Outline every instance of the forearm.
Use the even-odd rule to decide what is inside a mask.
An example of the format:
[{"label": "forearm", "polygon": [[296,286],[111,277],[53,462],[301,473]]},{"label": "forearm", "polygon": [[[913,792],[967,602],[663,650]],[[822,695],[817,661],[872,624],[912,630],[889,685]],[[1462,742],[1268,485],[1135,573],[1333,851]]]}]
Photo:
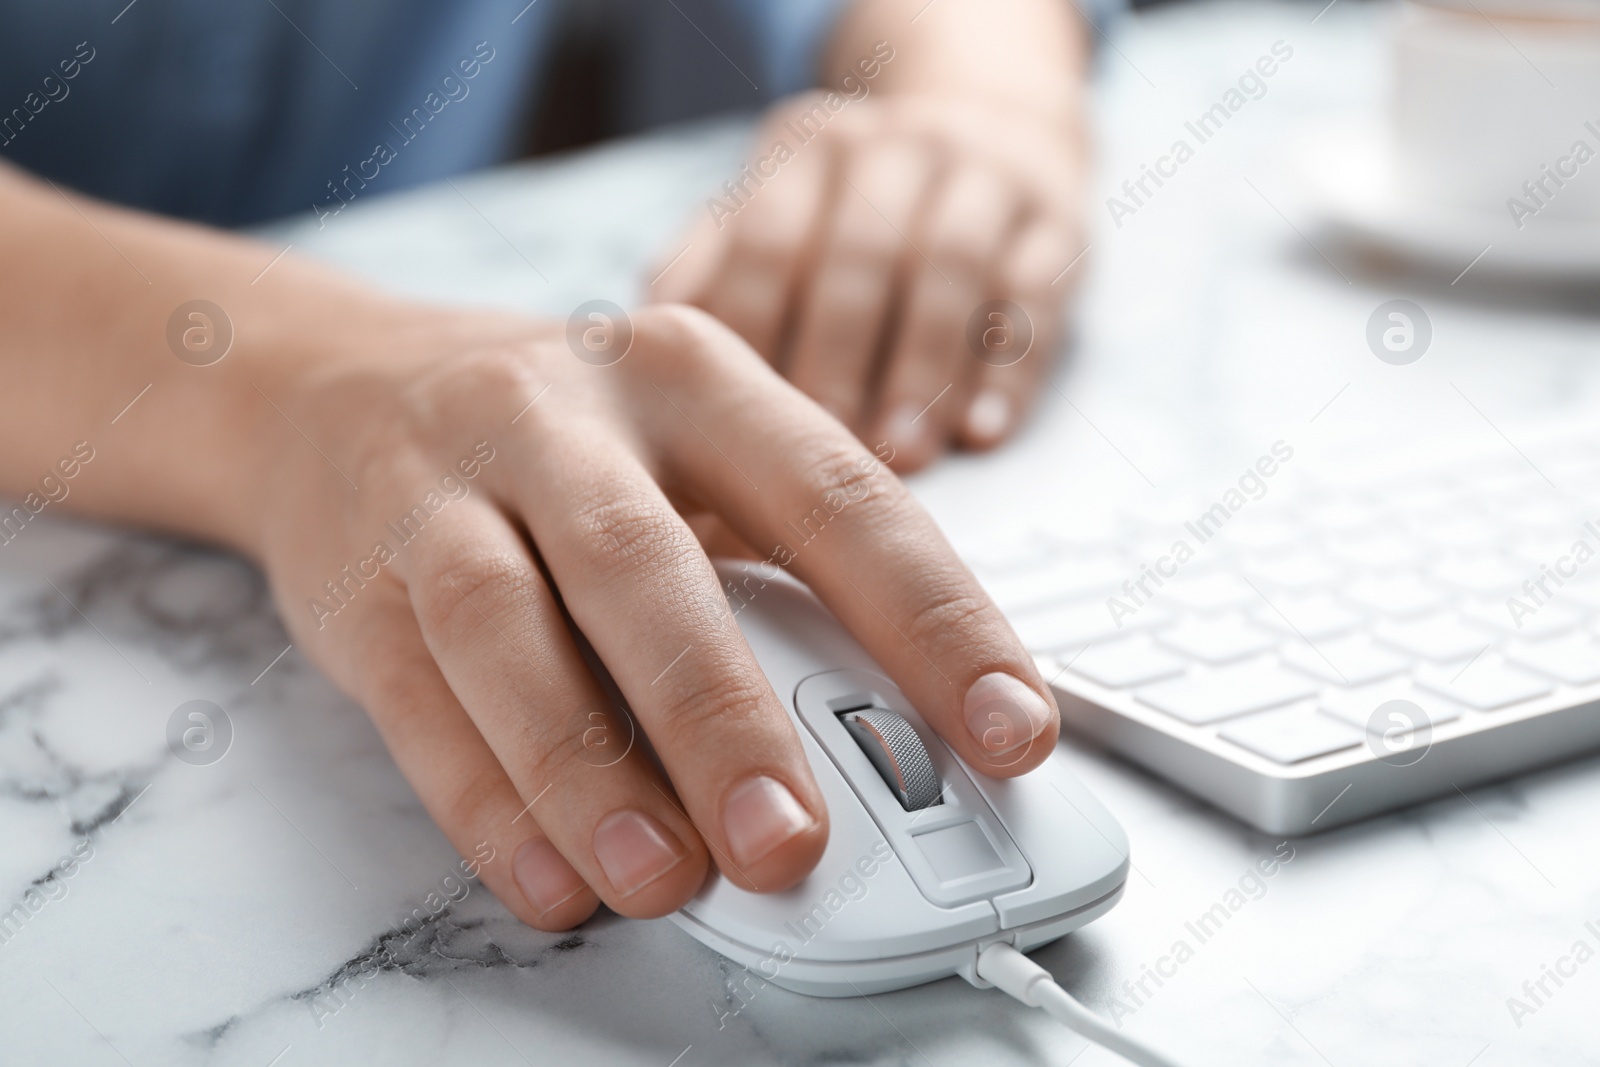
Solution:
[{"label": "forearm", "polygon": [[[371,343],[374,324],[394,321],[388,301],[330,271],[287,257],[266,269],[280,249],[214,231],[111,207],[0,167],[0,383],[0,493],[38,505],[177,531],[250,551],[248,507],[261,450],[279,439],[279,415],[266,400],[288,365],[324,358],[351,344]],[[204,366],[220,349],[188,351],[181,360],[169,342],[169,320],[181,304],[206,299],[224,309],[234,336],[226,357]],[[66,478],[73,464],[58,466],[82,442],[94,457]]]},{"label": "forearm", "polygon": [[1062,0],[932,0],[858,0],[845,14],[832,39],[823,68],[824,84],[837,85],[863,57],[871,57],[874,43],[886,40],[895,50],[893,62],[883,64],[873,90],[983,99],[1027,108],[1050,120],[1075,121],[1082,105],[1092,31],[1073,5]]}]

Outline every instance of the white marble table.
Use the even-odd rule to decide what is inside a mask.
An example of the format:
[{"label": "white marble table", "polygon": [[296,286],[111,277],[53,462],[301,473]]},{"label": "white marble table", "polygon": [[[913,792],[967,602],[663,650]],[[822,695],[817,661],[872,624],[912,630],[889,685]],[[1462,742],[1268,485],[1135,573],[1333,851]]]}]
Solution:
[{"label": "white marble table", "polygon": [[[1109,1064],[1045,1018],[954,980],[867,1001],[818,1001],[767,987],[722,1027],[733,970],[668,924],[602,917],[564,937],[521,929],[481,887],[444,881],[458,861],[392,764],[366,718],[290,649],[256,572],[227,556],[155,538],[45,518],[0,553],[0,909],[24,908],[0,942],[0,1064],[640,1064]],[[1292,434],[1307,466],[1375,441],[1406,451],[1449,431],[1488,446],[1500,440],[1459,398],[1471,395],[1503,431],[1598,410],[1600,330],[1590,298],[1414,276],[1328,244],[1309,227],[1281,170],[1283,138],[1311,115],[1374,106],[1381,80],[1375,11],[1343,2],[1312,23],[1315,6],[1235,5],[1171,9],[1123,29],[1103,56],[1104,184],[1113,189],[1279,38],[1296,50],[1267,93],[1120,230],[1099,207],[1077,353],[1020,443],[996,457],[951,461],[915,484],[963,547],[973,549],[1116,502],[1144,501]],[[1278,845],[1121,762],[1073,749],[1074,764],[1129,830],[1137,872],[1110,916],[1039,956],[1099,1010],[1132,1009],[1124,1025],[1199,1064],[1581,1064],[1596,1060],[1600,963],[1588,963],[1519,1027],[1505,1001],[1600,925],[1600,759],[1591,758],[1292,844],[1294,858],[1202,945],[1187,928]],[[563,314],[586,298],[633,299],[641,262],[739,158],[743,129],[719,127],[649,140],[354,207],[326,227],[285,226],[281,238],[408,293]],[[1394,295],[1419,300],[1435,322],[1437,354],[1399,374],[1367,353],[1361,337],[1370,310]],[[234,736],[223,759],[195,766],[172,757],[165,735],[175,708],[197,698],[225,708]],[[1132,986],[1182,938],[1195,951],[1160,988]],[[458,898],[409,938],[403,920],[443,892]]]}]

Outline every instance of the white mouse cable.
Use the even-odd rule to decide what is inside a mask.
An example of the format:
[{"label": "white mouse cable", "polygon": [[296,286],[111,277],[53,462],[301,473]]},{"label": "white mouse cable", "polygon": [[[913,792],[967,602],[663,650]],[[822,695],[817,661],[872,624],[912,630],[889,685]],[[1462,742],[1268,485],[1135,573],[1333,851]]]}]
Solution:
[{"label": "white mouse cable", "polygon": [[1051,974],[1007,942],[995,942],[979,952],[976,968],[977,975],[1025,1005],[1041,1008],[1072,1031],[1141,1067],[1178,1067],[1174,1061],[1125,1035],[1073,998],[1056,982]]}]

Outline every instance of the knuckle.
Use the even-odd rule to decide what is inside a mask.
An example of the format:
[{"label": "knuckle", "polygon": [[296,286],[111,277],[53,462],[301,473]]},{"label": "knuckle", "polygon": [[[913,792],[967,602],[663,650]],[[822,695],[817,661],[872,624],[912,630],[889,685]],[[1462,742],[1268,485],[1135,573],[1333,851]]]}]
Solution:
[{"label": "knuckle", "polygon": [[886,519],[891,522],[905,492],[903,485],[876,457],[854,445],[836,445],[824,449],[801,467],[800,488],[812,505],[801,520],[815,519],[825,524],[848,510],[857,522],[872,522],[874,512],[888,512]]},{"label": "knuckle", "polygon": [[740,270],[751,271],[766,275],[786,274],[793,262],[797,259],[801,235],[776,226],[763,223],[753,223],[735,228],[731,245],[731,257]]},{"label": "knuckle", "polygon": [[[1034,226],[1004,258],[1000,272],[1000,288],[1017,299],[1029,299],[1043,303],[1053,303],[1052,293],[1062,270],[1074,261],[1071,243],[1065,231],[1058,226]],[[1076,277],[1083,269],[1083,264],[1079,264],[1079,270],[1072,272]]]},{"label": "knuckle", "polygon": [[449,794],[443,803],[445,826],[464,837],[482,836],[487,828],[496,826],[505,816],[505,796],[502,788],[507,782],[501,774],[482,774],[471,776]]},{"label": "knuckle", "polygon": [[865,191],[875,203],[880,196],[903,196],[920,191],[923,185],[933,173],[937,162],[935,152],[921,139],[914,136],[894,136],[867,147],[855,154],[848,164],[852,182]]},{"label": "knuckle", "polygon": [[780,120],[793,121],[809,114],[815,114],[820,108],[824,113],[826,109],[825,100],[827,94],[817,89],[808,89],[795,94],[779,106],[770,124],[774,128],[781,128]]},{"label": "knuckle", "polygon": [[464,351],[439,364],[430,375],[424,377],[417,385],[423,393],[449,395],[470,404],[479,404],[485,394],[515,398],[535,395],[540,385],[530,353],[517,345],[498,345]]},{"label": "knuckle", "polygon": [[692,537],[658,503],[642,499],[637,495],[617,495],[612,491],[579,503],[574,509],[569,529],[587,557],[588,571],[585,579],[600,586],[641,571],[665,574],[690,558],[697,549]]},{"label": "knuckle", "polygon": [[832,238],[827,257],[839,266],[859,270],[868,268],[876,270],[895,260],[898,254],[898,239],[883,220],[874,214],[870,217],[850,218],[850,212],[841,215],[839,224]]},{"label": "knuckle", "polygon": [[999,616],[987,597],[968,585],[951,582],[944,585],[924,590],[922,600],[914,606],[907,628],[907,635],[916,646],[938,649],[969,647],[973,642],[968,638],[974,627]]},{"label": "knuckle", "polygon": [[889,390],[914,381],[919,389],[931,385],[936,392],[950,381],[952,355],[965,349],[967,314],[963,312],[965,301],[927,292],[934,287],[945,289],[944,283],[934,280],[918,287],[901,327],[900,347],[911,352],[915,358],[897,358],[889,369]]},{"label": "knuckle", "polygon": [[415,594],[419,618],[423,625],[437,633],[469,632],[486,624],[485,619],[494,619],[539,586],[539,578],[527,563],[504,551],[480,550],[465,553],[450,560],[421,582]]},{"label": "knuckle", "polygon": [[729,330],[708,312],[686,304],[667,303],[653,305],[640,309],[633,317],[635,336],[647,351],[660,353],[669,358],[693,357],[704,353],[727,341]]},{"label": "knuckle", "polygon": [[992,256],[989,244],[982,235],[963,225],[936,226],[928,239],[928,256],[948,271],[970,277],[980,276],[988,270]]},{"label": "knuckle", "polygon": [[544,707],[528,718],[526,733],[517,758],[521,780],[537,784],[537,788],[556,787],[556,793],[564,793],[569,786],[579,789],[586,776],[596,773],[597,765],[584,759],[586,734],[593,726],[592,714],[606,715],[597,705],[588,708]]},{"label": "knuckle", "polygon": [[[414,678],[407,672],[379,669],[368,669],[361,674],[359,680],[359,697],[361,703],[377,721],[383,724],[386,735],[401,738],[408,738],[428,729],[435,709],[425,700],[419,700]],[[382,662],[374,655],[372,662]]]},{"label": "knuckle", "polygon": [[639,355],[634,368],[652,381],[665,385],[677,383],[702,385],[719,377],[749,372],[752,368],[763,365],[763,361],[732,328],[702,309],[680,304],[658,304],[643,309],[634,316],[635,348]]},{"label": "knuckle", "polygon": [[866,347],[865,336],[878,316],[883,299],[883,275],[875,269],[865,269],[863,264],[846,263],[834,265],[814,281],[808,316],[816,333],[830,342],[856,349]]},{"label": "knuckle", "polygon": [[750,731],[764,727],[770,720],[766,713],[770,691],[764,680],[741,671],[725,669],[697,672],[692,682],[672,694],[664,710],[666,728],[679,743],[692,743],[699,738],[719,739],[729,736],[731,730],[735,736],[748,737]]}]

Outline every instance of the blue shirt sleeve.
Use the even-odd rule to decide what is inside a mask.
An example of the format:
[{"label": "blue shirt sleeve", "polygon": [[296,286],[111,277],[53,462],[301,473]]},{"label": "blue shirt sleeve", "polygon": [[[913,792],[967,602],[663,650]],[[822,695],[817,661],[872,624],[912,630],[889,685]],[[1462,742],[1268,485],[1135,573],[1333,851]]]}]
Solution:
[{"label": "blue shirt sleeve", "polygon": [[774,96],[784,95],[817,85],[821,61],[829,39],[847,0],[725,0],[747,26],[753,44],[762,62],[768,92]]},{"label": "blue shirt sleeve", "polygon": [[167,0],[128,5],[115,19],[98,4],[8,3],[0,36],[0,154],[23,167],[89,194],[147,210],[224,225],[245,224],[296,212],[334,213],[350,202],[498,162],[512,151],[553,25],[554,4],[499,0],[276,0],[272,3]]},{"label": "blue shirt sleeve", "polygon": [[[0,156],[64,185],[133,207],[223,225],[238,225],[310,210],[326,221],[352,202],[500,162],[513,152],[561,14],[568,9],[563,0],[275,0],[271,3],[168,0],[129,5],[113,18],[97,4],[9,3],[0,34]],[[639,17],[654,11],[699,49],[710,40],[727,59],[750,64],[760,90],[720,106],[748,106],[814,84],[819,58],[845,0],[673,0],[673,4],[624,9],[641,33],[662,25]],[[718,102],[693,100],[694,63],[679,45],[649,64],[641,94],[656,105],[686,94],[697,107]],[[670,110],[642,116],[660,122],[675,117]]]}]

